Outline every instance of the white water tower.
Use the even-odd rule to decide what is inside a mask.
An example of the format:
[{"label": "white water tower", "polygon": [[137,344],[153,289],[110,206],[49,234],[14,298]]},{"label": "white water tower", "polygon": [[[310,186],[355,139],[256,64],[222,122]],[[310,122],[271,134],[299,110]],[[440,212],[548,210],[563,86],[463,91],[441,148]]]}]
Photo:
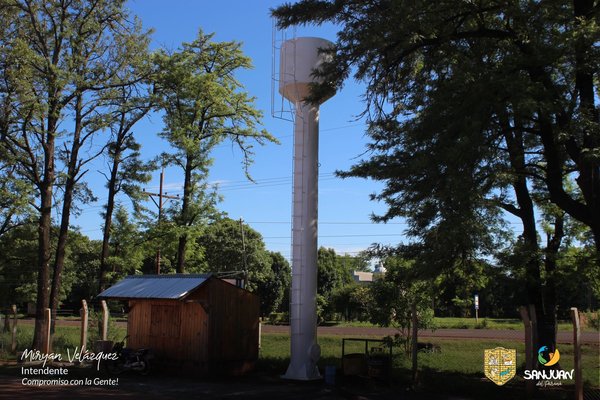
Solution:
[{"label": "white water tower", "polygon": [[290,364],[283,378],[298,380],[311,380],[320,378],[317,362],[320,356],[320,348],[317,342],[316,332],[317,326],[316,302],[317,286],[317,236],[318,214],[318,142],[319,106],[304,101],[310,93],[310,83],[318,83],[312,72],[323,62],[323,55],[318,50],[334,45],[327,40],[311,37],[299,37],[282,43],[280,53],[279,76],[279,93],[292,103],[295,112],[294,119],[293,203],[292,212],[292,284],[290,300],[291,351]]}]

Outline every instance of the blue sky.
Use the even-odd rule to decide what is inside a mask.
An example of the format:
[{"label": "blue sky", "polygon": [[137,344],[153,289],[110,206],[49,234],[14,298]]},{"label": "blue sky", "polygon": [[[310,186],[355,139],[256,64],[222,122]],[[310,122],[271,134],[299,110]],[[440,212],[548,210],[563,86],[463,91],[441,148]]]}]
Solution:
[{"label": "blue sky", "polygon": [[[256,97],[256,107],[263,112],[263,127],[279,139],[281,143],[255,147],[255,162],[250,171],[257,184],[250,183],[244,176],[241,154],[226,142],[213,152],[214,163],[210,173],[210,182],[219,182],[224,200],[218,207],[235,219],[241,218],[262,234],[268,249],[281,252],[288,260],[290,255],[293,126],[291,122],[275,118],[271,116],[272,36],[273,32],[269,9],[283,3],[279,1],[253,0],[198,1],[186,0],[131,0],[127,7],[142,20],[144,27],[154,29],[152,48],[177,49],[182,42],[191,42],[200,28],[206,33],[215,33],[214,40],[219,41],[235,40],[243,43],[242,50],[253,60],[254,70],[240,72],[237,76],[250,94]],[[357,118],[364,106],[361,100],[362,86],[358,83],[349,81],[341,92],[321,106],[320,123],[319,245],[334,248],[337,252],[353,254],[375,242],[384,243],[397,243],[403,239],[404,224],[400,220],[385,225],[370,223],[370,214],[383,212],[383,205],[369,201],[369,195],[381,187],[380,183],[357,179],[340,180],[333,175],[333,171],[346,169],[355,162],[365,150],[365,121]],[[91,238],[101,238],[102,223],[99,214],[105,201],[103,176],[98,172],[90,169],[88,179],[93,189],[99,193],[99,201],[85,208],[82,214],[72,222]],[[163,129],[161,116],[154,114],[133,128],[142,146],[143,158],[151,159],[169,146],[156,135]],[[321,27],[297,27],[295,36],[316,36],[335,41],[335,26]],[[177,169],[167,169],[165,176],[165,190],[171,194],[181,193],[183,177]],[[147,186],[149,191],[158,191],[159,171]],[[280,99],[275,102],[277,110],[281,105]]]}]

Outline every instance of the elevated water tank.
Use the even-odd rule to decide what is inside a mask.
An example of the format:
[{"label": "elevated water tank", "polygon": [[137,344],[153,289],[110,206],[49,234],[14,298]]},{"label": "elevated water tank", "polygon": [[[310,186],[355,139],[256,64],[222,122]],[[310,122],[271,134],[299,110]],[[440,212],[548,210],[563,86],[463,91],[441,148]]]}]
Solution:
[{"label": "elevated water tank", "polygon": [[281,47],[279,93],[293,103],[295,111],[294,134],[293,193],[292,220],[292,281],[290,297],[290,319],[291,347],[290,364],[284,378],[298,380],[320,379],[320,374],[317,367],[320,351],[316,338],[317,322],[316,305],[317,283],[318,168],[319,106],[304,101],[310,93],[311,83],[318,83],[312,72],[324,61],[321,49],[332,46],[331,42],[319,38],[303,37],[284,42]]},{"label": "elevated water tank", "polygon": [[[279,90],[280,94],[293,103],[297,103],[302,101],[310,94],[310,84],[320,82],[313,75],[314,70],[318,69],[325,59],[325,55],[318,50],[332,47],[333,43],[325,39],[314,37],[300,37],[295,39],[289,40],[284,42],[281,47],[280,64]],[[320,102],[323,102],[328,99],[324,99]]]}]

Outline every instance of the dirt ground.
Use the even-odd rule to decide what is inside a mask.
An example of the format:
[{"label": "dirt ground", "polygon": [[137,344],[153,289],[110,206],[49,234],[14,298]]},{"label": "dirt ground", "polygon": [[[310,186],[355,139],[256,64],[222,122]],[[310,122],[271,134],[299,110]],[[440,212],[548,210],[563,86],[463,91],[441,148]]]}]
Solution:
[{"label": "dirt ground", "polygon": [[[429,330],[419,330],[419,338],[431,338],[460,339],[467,340],[471,339],[516,340],[524,341],[524,331],[520,330],[471,329],[438,329],[433,331]],[[392,335],[397,333],[397,329],[393,328],[375,327],[329,327],[319,326],[317,330],[319,336],[336,335],[349,337],[356,336],[379,336]],[[582,344],[600,344],[600,335],[596,332],[581,332],[580,340]],[[263,325],[262,330],[263,333],[289,333],[289,326],[281,326]],[[558,343],[573,343],[573,332],[558,331],[557,338]]]},{"label": "dirt ground", "polygon": [[[169,399],[259,399],[276,400],[280,399],[303,400],[341,399],[360,400],[472,400],[461,397],[453,397],[431,390],[412,392],[408,388],[389,380],[382,380],[353,376],[344,376],[338,371],[333,384],[326,384],[323,379],[307,382],[285,380],[275,373],[262,370],[257,370],[246,375],[235,377],[200,377],[190,374],[183,376],[181,372],[177,374],[168,370],[153,369],[150,375],[144,376],[130,371],[117,375],[110,375],[101,367],[98,371],[94,365],[77,365],[66,362],[49,363],[48,367],[56,371],[61,367],[69,371],[63,376],[52,375],[47,370],[45,375],[33,374],[22,368],[43,368],[39,363],[18,363],[14,361],[0,361],[0,399],[20,400],[53,399],[139,399],[147,400]],[[51,381],[57,378],[63,379],[61,385]]]},{"label": "dirt ground", "polygon": [[411,393],[405,389],[378,382],[354,379],[350,382],[339,382],[334,386],[326,385],[323,381],[307,382],[286,381],[278,377],[255,374],[243,377],[211,380],[159,376],[143,377],[136,375],[119,375],[118,386],[50,386],[38,387],[24,385],[18,370],[5,374],[0,374],[0,399],[22,400],[47,399],[140,399],[148,400],[169,399],[279,399],[306,400],[337,399],[368,400],[385,400],[389,399],[402,400],[430,399],[463,400],[456,397],[436,396]]}]

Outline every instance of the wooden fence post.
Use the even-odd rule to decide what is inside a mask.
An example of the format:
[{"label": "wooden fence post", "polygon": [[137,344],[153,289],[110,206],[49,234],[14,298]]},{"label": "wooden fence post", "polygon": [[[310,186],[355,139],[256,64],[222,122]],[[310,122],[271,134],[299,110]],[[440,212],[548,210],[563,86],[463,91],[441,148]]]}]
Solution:
[{"label": "wooden fence post", "polygon": [[[520,310],[521,317],[523,321],[525,329],[525,348],[526,370],[532,370],[533,366],[533,343],[532,322],[529,315],[527,307],[521,305]],[[528,398],[532,398],[535,388],[535,382],[532,380],[526,380],[526,392]]]},{"label": "wooden fence post", "polygon": [[88,308],[86,300],[82,300],[82,309],[80,310],[81,320],[81,332],[80,343],[81,353],[84,353],[86,348],[87,343],[88,325]]},{"label": "wooden fence post", "polygon": [[102,311],[103,315],[102,324],[102,341],[106,341],[107,340],[108,328],[109,312],[107,306],[106,300],[102,300],[101,303]]},{"label": "wooden fence post", "polygon": [[45,332],[44,353],[46,354],[50,354],[51,350],[51,309],[46,307],[45,312]]},{"label": "wooden fence post", "polygon": [[580,338],[581,340],[580,325],[578,309],[574,307],[570,309],[573,326],[573,333],[574,359],[575,381],[575,400],[583,400],[583,382],[582,378],[581,355],[581,345]]},{"label": "wooden fence post", "polygon": [[415,302],[411,306],[412,329],[411,342],[411,348],[412,370],[412,380],[413,386],[416,386],[418,375],[418,325],[417,306]]},{"label": "wooden fence post", "polygon": [[9,312],[8,308],[5,312],[5,314],[3,332],[9,332],[10,330],[10,319]]},{"label": "wooden fence post", "polygon": [[12,335],[11,352],[14,353],[16,352],[17,344],[16,336],[17,334],[17,309],[16,305],[12,305],[13,319],[12,331]]},{"label": "wooden fence post", "polygon": [[[531,330],[532,346],[532,350],[536,350],[536,346],[539,346],[537,334],[537,316],[535,306],[534,304],[530,304],[528,309],[529,313],[529,318],[531,322]],[[532,352],[532,356],[533,358],[533,354]]]},{"label": "wooden fence post", "polygon": [[262,324],[259,318],[258,327],[258,348],[261,349],[262,345]]}]

